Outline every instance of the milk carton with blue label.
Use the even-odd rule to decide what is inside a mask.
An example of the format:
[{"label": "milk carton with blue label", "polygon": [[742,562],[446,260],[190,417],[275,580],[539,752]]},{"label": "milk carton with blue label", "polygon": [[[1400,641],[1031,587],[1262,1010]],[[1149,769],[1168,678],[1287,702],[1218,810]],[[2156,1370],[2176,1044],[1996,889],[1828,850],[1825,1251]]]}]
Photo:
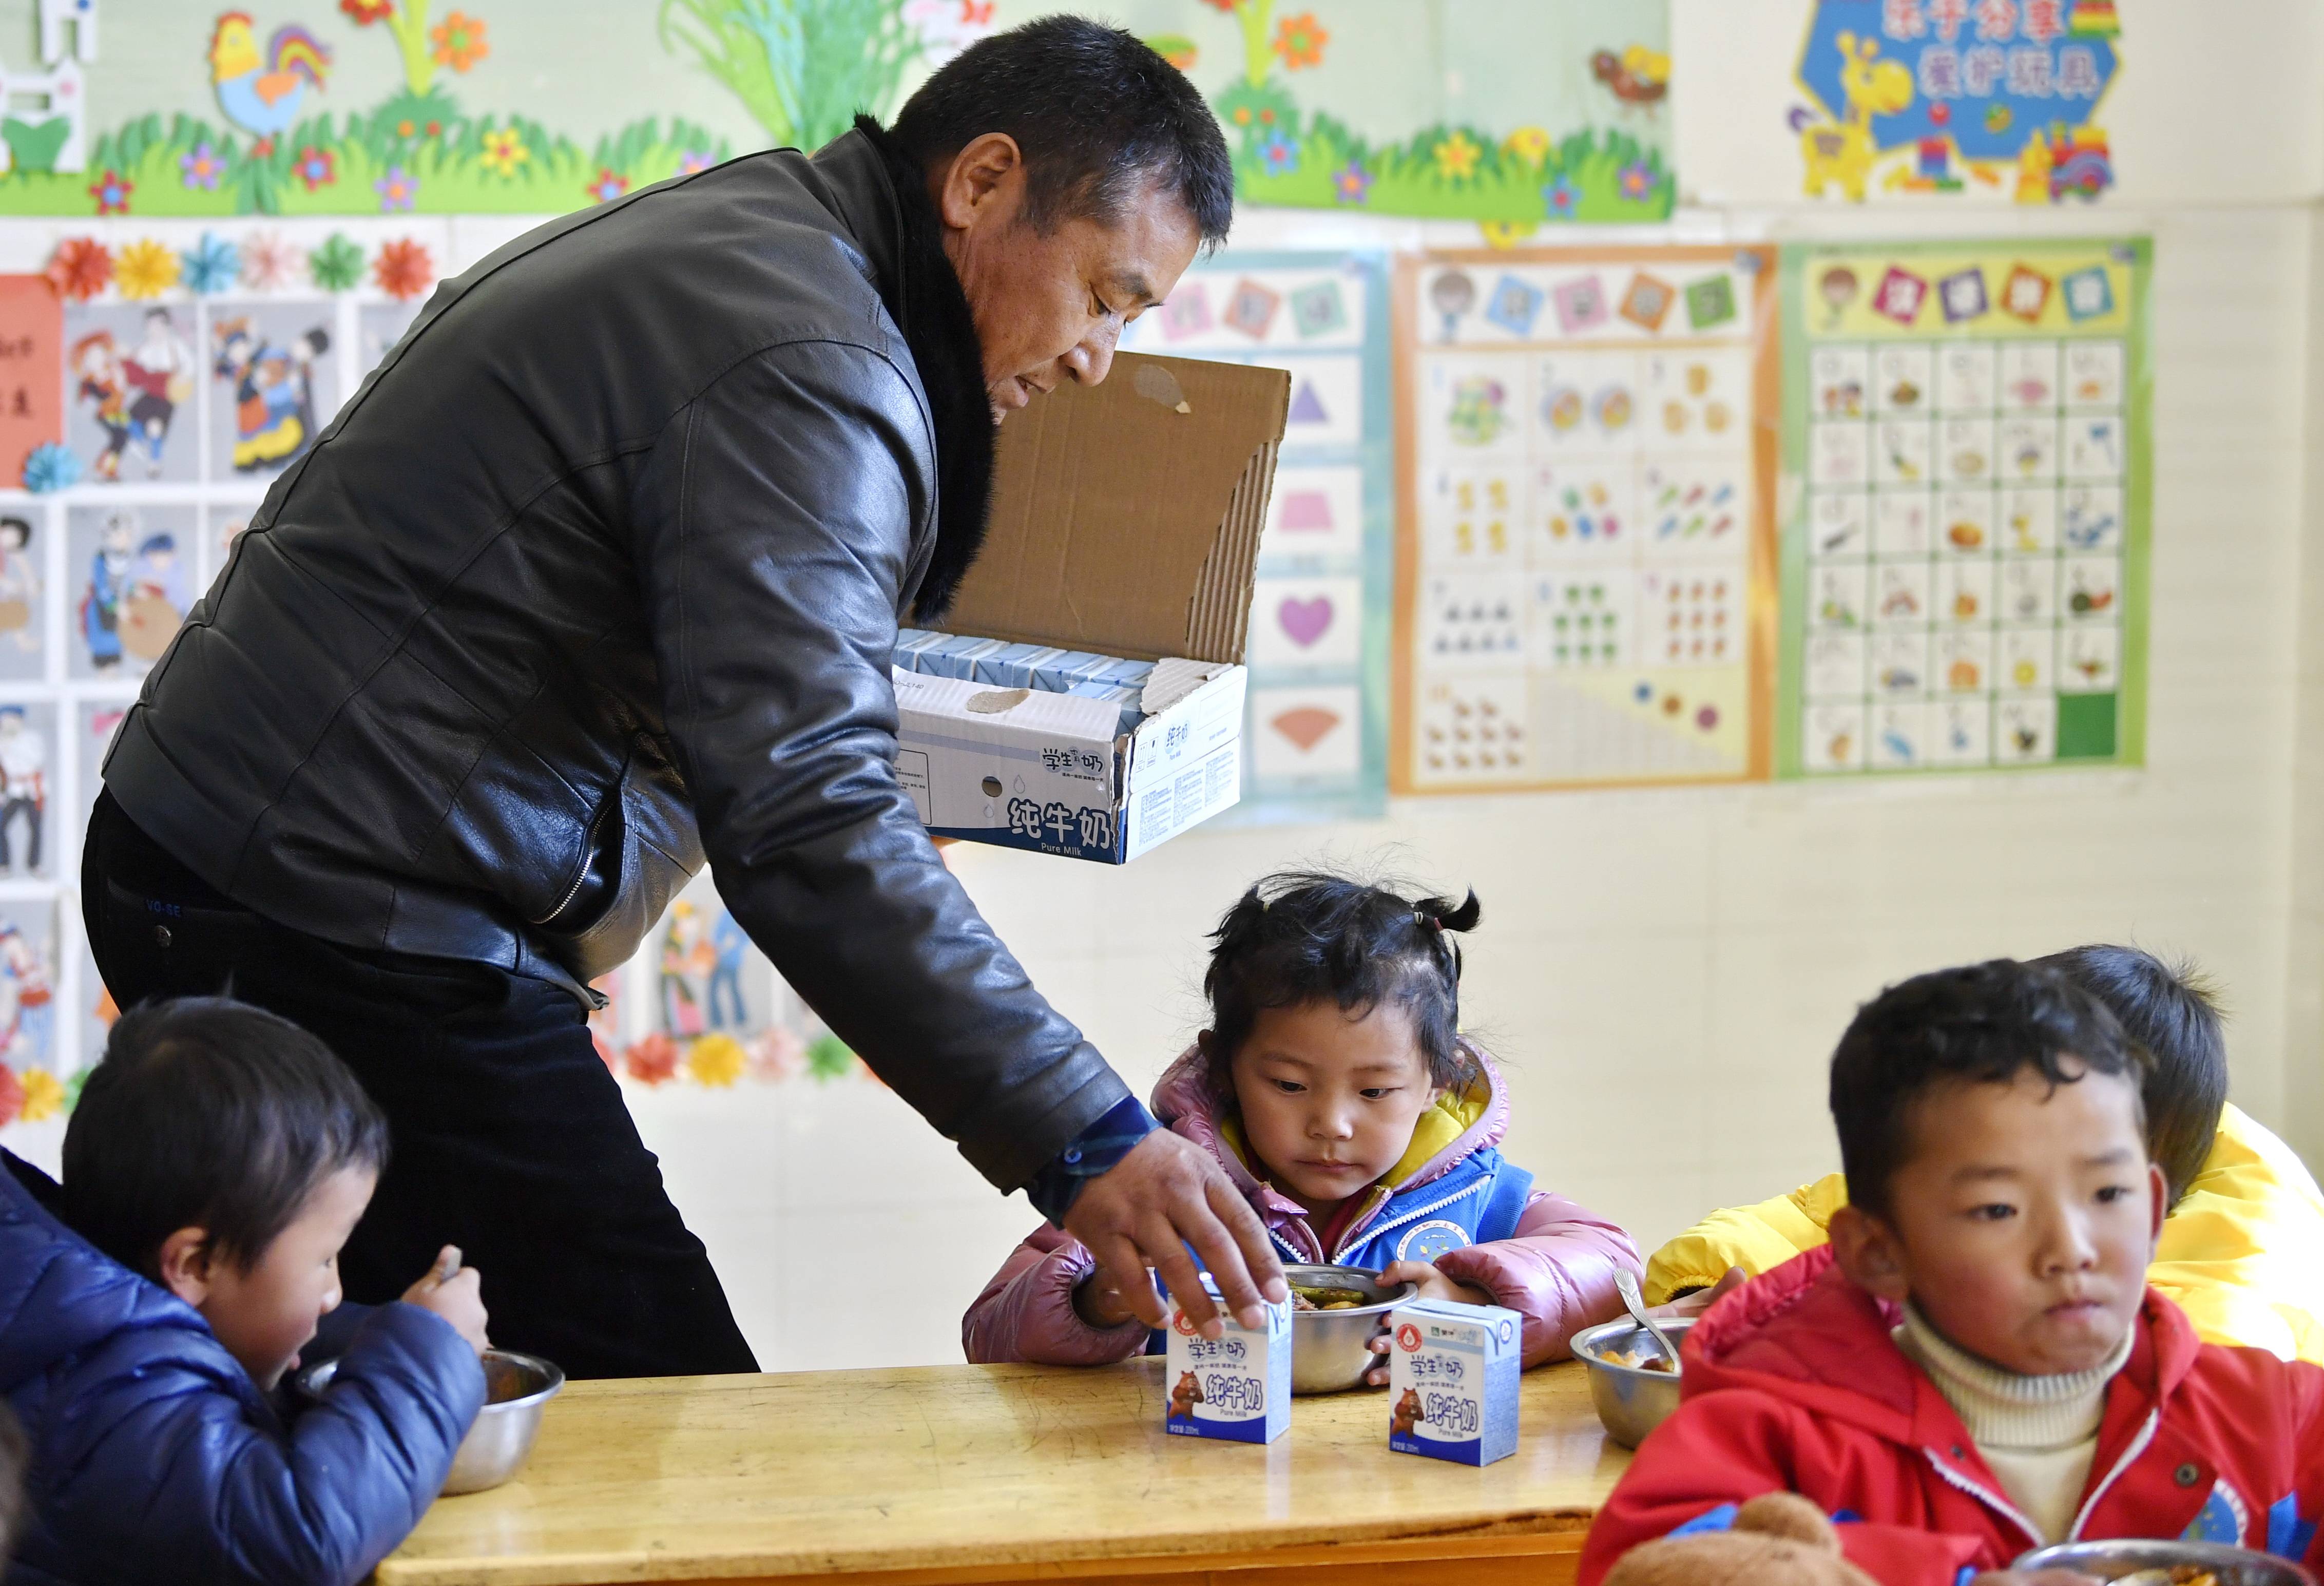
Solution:
[{"label": "milk carton with blue label", "polygon": [[1287,1302],[1264,1306],[1268,1317],[1263,1331],[1246,1330],[1222,1310],[1223,1333],[1215,1341],[1204,1339],[1174,1301],[1166,1352],[1166,1429],[1170,1434],[1263,1443],[1273,1442],[1289,1427],[1293,1338],[1291,1305]]},{"label": "milk carton with blue label", "polygon": [[1390,1316],[1390,1450],[1474,1465],[1489,1464],[1515,1452],[1517,1440],[1522,1318],[1506,1307],[1423,1299],[1398,1305]]}]

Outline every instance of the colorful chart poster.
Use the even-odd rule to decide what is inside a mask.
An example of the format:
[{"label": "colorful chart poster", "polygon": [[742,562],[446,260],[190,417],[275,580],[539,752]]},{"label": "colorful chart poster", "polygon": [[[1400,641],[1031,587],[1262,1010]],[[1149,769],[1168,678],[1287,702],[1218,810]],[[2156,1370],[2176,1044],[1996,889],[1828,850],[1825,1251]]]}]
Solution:
[{"label": "colorful chart poster", "polygon": [[1949,195],[2037,205],[2095,198],[2114,182],[2109,141],[2095,117],[2121,66],[2116,0],[1816,0],[1797,69],[1797,83],[1812,105],[1794,109],[1789,124],[1799,135],[1808,197],[1837,196],[1851,200],[1902,195]]},{"label": "colorful chart poster", "polygon": [[1777,387],[1773,251],[1728,246],[1434,254],[1403,261],[1398,278],[1399,512],[1393,773],[1397,791],[1434,792],[1744,779],[1766,775],[1773,656],[1773,486]]},{"label": "colorful chart poster", "polygon": [[1784,374],[1784,469],[1797,509],[1784,527],[1778,774],[1818,776],[2143,762],[2149,562],[2151,376],[2145,328],[2150,244],[2144,239],[2035,243],[1802,245],[1784,250],[1782,294],[1790,325]]},{"label": "colorful chart poster", "polygon": [[1138,351],[1281,366],[1293,374],[1291,403],[1257,571],[1247,659],[1250,672],[1242,803],[1224,819],[1248,821],[1378,816],[1386,807],[1392,464],[1388,284],[1379,254],[1228,252],[1197,263],[1162,308],[1133,323],[1122,345]]}]

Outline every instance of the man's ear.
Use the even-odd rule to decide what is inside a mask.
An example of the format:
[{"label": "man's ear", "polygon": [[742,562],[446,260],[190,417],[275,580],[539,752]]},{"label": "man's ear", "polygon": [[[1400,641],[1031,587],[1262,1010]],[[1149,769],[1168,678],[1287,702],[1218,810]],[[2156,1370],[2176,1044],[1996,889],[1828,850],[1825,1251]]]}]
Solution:
[{"label": "man's ear", "polygon": [[1012,188],[1022,189],[1024,161],[1019,144],[1007,134],[992,133],[981,135],[964,147],[941,173],[934,194],[944,225],[951,231],[964,231],[996,213],[993,206],[1005,203]]},{"label": "man's ear", "polygon": [[156,1255],[156,1269],[161,1285],[187,1304],[198,1309],[212,1290],[213,1259],[206,1229],[186,1226],[167,1236]]},{"label": "man's ear", "polygon": [[1833,1214],[1829,1231],[1838,1265],[1853,1284],[1879,1298],[1901,1304],[1909,1296],[1909,1277],[1900,1243],[1885,1220],[1853,1204],[1840,1208]]}]

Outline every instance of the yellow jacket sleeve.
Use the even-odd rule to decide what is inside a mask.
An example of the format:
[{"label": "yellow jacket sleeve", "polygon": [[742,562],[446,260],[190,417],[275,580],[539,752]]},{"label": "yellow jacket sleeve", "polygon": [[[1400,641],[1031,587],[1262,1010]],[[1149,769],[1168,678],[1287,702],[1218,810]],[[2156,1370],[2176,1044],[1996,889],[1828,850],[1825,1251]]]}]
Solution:
[{"label": "yellow jacket sleeve", "polygon": [[1656,1250],[1647,1264],[1643,1289],[1647,1305],[1664,1304],[1678,1290],[1708,1287],[1717,1283],[1731,1267],[1739,1267],[1755,1277],[1828,1241],[1830,1218],[1847,1200],[1844,1176],[1833,1174],[1786,1194],[1753,1205],[1718,1211]]},{"label": "yellow jacket sleeve", "polygon": [[2282,1357],[2324,1363],[2324,1194],[2296,1153],[2256,1121],[2229,1104],[2209,1157],[2163,1228],[2149,1277],[2153,1285],[2182,1307],[2206,1342],[2264,1348]]}]

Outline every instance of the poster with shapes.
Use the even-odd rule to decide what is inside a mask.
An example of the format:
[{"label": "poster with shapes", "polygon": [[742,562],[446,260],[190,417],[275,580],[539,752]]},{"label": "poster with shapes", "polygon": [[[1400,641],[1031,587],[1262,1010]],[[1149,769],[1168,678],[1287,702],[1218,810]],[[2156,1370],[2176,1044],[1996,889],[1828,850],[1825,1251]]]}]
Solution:
[{"label": "poster with shapes", "polygon": [[10,899],[0,902],[0,1064],[16,1084],[0,1087],[16,1105],[5,1111],[34,1121],[57,1115],[66,1104],[68,1078],[58,1070],[59,1043],[56,1038],[56,904],[49,899]]},{"label": "poster with shapes", "polygon": [[[1388,784],[1392,468],[1388,281],[1384,259],[1375,253],[1225,252],[1195,263],[1161,308],[1130,323],[1120,346],[1137,351],[1279,366],[1293,377],[1285,434],[1259,555],[1246,655],[1250,669],[1242,800],[1222,819],[1240,823],[1380,815]],[[1514,499],[1509,483],[1479,476],[1461,482],[1478,508],[1474,531],[1483,542],[1522,535],[1523,521],[1491,504]]]},{"label": "poster with shapes", "polygon": [[0,687],[0,880],[55,879],[58,862],[53,756],[58,747],[56,705],[35,698],[13,695]]},{"label": "poster with shapes", "polygon": [[[1392,775],[1396,790],[1414,793],[1748,779],[1766,775],[1773,665],[1774,493],[1777,380],[1772,249],[1654,247],[1429,254],[1401,262],[1398,273],[1397,401],[1401,456]],[[1819,461],[1826,475],[1865,486],[1875,466],[1866,429],[1870,365],[1825,368],[1834,423]],[[1867,498],[1828,517],[1823,531],[1863,564],[1875,527]],[[1869,595],[1863,577],[1835,581],[1830,598],[1858,625]]]},{"label": "poster with shapes", "polygon": [[0,684],[42,679],[46,674],[49,626],[48,604],[43,597],[46,548],[42,529],[48,515],[28,503],[21,507],[0,510]]},{"label": "poster with shapes", "polygon": [[75,505],[67,511],[67,565],[71,582],[75,633],[68,675],[76,679],[134,678],[142,676],[163,653],[189,608],[193,595],[200,510],[189,504],[134,504]]},{"label": "poster with shapes", "polygon": [[190,304],[155,302],[74,302],[64,309],[66,443],[78,463],[78,478],[88,484],[190,484],[201,478],[195,400],[200,373],[195,338],[198,310]]},{"label": "poster with shapes", "polygon": [[267,480],[301,455],[337,408],[337,363],[331,354],[337,315],[331,305],[216,302],[206,306],[210,477]]},{"label": "poster with shapes", "polygon": [[[2147,619],[2151,378],[2145,327],[2150,244],[2135,238],[1999,244],[1801,244],[1784,250],[1781,290],[1791,318],[1784,359],[1784,468],[1797,502],[1782,536],[1783,616],[1775,769],[1782,777],[2144,762]],[[1851,674],[1839,642],[1859,632],[1870,641],[1867,668]],[[1917,422],[1891,415],[1921,392],[1933,392],[1933,417]],[[1836,395],[1864,370],[1869,396],[1858,417]],[[1860,448],[1872,461],[1867,476],[1830,466],[1832,457]],[[1945,293],[1895,284],[1949,282]]]},{"label": "poster with shapes", "polygon": [[45,276],[34,274],[0,275],[0,473],[17,473],[34,448],[63,440],[62,395],[53,374],[62,358],[62,314],[60,297]]}]

